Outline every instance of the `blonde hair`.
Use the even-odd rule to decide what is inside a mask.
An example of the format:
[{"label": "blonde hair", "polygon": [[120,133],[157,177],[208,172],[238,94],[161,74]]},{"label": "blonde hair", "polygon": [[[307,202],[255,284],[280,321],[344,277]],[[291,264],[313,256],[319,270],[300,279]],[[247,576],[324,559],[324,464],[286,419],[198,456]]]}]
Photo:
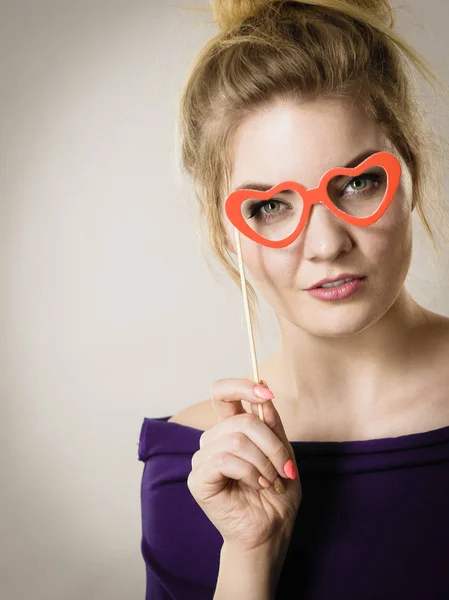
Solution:
[{"label": "blonde hair", "polygon": [[[196,58],[183,89],[179,106],[179,123],[182,140],[181,151],[182,166],[192,178],[199,203],[199,226],[206,225],[210,247],[233,280],[240,285],[239,273],[227,244],[222,211],[223,191],[229,183],[231,171],[230,149],[235,132],[244,119],[277,99],[313,98],[326,96],[355,97],[373,121],[378,124],[402,157],[411,174],[413,185],[413,204],[435,248],[437,244],[431,221],[441,222],[441,208],[437,200],[442,197],[441,171],[435,166],[441,149],[424,118],[415,93],[409,64],[436,90],[445,86],[429,69],[420,55],[394,31],[394,14],[389,0],[310,0],[304,1],[216,0],[212,4],[212,14],[220,32],[209,41]],[[256,321],[257,297],[254,289],[248,281],[247,288],[252,319]],[[429,203],[429,188],[433,191],[433,200]]]}]

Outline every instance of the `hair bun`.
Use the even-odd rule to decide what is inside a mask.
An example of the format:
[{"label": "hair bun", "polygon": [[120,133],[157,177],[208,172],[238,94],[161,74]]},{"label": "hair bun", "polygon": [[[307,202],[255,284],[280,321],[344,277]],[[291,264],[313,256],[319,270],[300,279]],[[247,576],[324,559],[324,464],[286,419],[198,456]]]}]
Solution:
[{"label": "hair bun", "polygon": [[[222,31],[227,31],[232,29],[237,26],[249,17],[257,13],[260,8],[272,4],[282,4],[284,0],[210,0],[214,21]],[[358,8],[370,15],[375,16],[385,24],[393,26],[394,20],[390,0],[294,0],[289,2],[291,4],[297,3],[306,6],[320,7],[348,14],[352,14],[351,8]]]},{"label": "hair bun", "polygon": [[249,17],[258,11],[258,9],[265,5],[272,4],[273,0],[209,0],[212,6],[213,18],[220,30],[224,31],[232,29]]},{"label": "hair bun", "polygon": [[[382,21],[387,22],[393,24],[394,19],[392,6],[390,0],[344,0],[341,4],[345,4],[355,6],[362,9],[368,13],[372,15],[376,16]],[[315,3],[319,5],[319,2]]]}]

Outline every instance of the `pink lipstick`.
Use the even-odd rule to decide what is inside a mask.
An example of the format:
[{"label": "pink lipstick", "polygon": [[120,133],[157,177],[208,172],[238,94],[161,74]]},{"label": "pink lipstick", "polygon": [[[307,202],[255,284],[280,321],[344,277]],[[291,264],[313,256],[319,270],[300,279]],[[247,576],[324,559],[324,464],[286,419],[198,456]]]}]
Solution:
[{"label": "pink lipstick", "polygon": [[[342,300],[351,296],[362,286],[366,278],[356,275],[344,274],[333,280],[322,280],[307,290],[310,295],[321,300],[331,301]],[[320,287],[324,285],[327,287]],[[339,285],[335,285],[336,282]]]}]

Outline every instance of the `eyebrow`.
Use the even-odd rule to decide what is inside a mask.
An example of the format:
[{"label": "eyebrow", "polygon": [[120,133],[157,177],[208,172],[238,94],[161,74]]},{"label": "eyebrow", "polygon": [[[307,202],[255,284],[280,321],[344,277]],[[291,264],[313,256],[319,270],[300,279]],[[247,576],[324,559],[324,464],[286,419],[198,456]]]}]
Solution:
[{"label": "eyebrow", "polygon": [[[242,189],[250,189],[256,191],[267,191],[273,187],[278,184],[273,184],[258,182],[250,181],[246,181],[240,185],[233,190],[236,191]],[[360,153],[353,158],[345,165],[337,168],[352,168],[358,165],[365,160],[374,154],[381,150],[367,150]],[[293,190],[286,190],[282,192],[287,194]],[[343,175],[341,176],[337,176],[336,178],[344,177]]]}]

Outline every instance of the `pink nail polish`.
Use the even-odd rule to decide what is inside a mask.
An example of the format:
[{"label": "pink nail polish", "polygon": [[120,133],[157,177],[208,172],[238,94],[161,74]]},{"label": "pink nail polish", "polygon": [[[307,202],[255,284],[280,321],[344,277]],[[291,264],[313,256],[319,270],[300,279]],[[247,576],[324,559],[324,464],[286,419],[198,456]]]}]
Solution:
[{"label": "pink nail polish", "polygon": [[264,387],[260,385],[255,385],[257,386],[254,386],[253,392],[255,396],[256,397],[260,399],[265,399],[270,400],[274,398],[274,394],[269,389]]},{"label": "pink nail polish", "polygon": [[294,465],[291,459],[290,459],[285,463],[284,468],[284,472],[288,478],[292,479],[296,479],[296,470]]}]

